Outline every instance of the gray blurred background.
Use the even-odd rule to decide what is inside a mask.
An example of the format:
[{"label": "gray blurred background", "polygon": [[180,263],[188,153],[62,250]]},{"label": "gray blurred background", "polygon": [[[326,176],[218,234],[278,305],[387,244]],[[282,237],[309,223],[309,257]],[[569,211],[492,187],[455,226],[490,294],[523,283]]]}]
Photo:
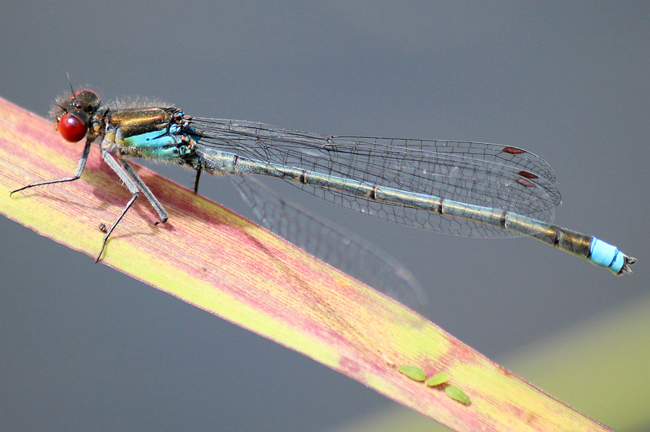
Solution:
[{"label": "gray blurred background", "polygon": [[[650,2],[533,3],[516,1],[470,2],[305,1],[57,2],[5,0],[0,6],[0,96],[44,116],[55,96],[68,88],[67,72],[77,88],[90,83],[105,101],[128,94],[164,99],[195,115],[253,120],[319,133],[476,140],[523,147],[545,158],[555,169],[564,203],[556,213],[557,224],[602,238],[641,260],[631,276],[616,278],[608,272],[530,239],[492,240],[460,238],[410,229],[356,214],[281,185],[279,191],[392,253],[413,272],[429,294],[428,318],[488,357],[495,358],[644,295],[648,287],[648,180],[650,121]],[[96,431],[135,430],[323,431],[393,404],[379,394],[306,358],[160,292],[0,217],[0,430]],[[252,217],[226,180],[205,177],[201,193],[246,216]],[[193,174],[177,167],[156,165],[153,169],[190,188]]]}]

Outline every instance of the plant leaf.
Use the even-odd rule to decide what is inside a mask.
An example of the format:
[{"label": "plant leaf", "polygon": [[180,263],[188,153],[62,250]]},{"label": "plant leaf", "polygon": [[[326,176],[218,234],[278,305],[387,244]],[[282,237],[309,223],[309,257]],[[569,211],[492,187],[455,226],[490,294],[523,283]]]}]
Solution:
[{"label": "plant leaf", "polygon": [[[294,246],[224,208],[146,169],[135,166],[139,174],[168,211],[171,220],[155,227],[156,215],[145,200],[139,199],[117,228],[107,246],[102,262],[145,283],[305,355],[368,386],[394,400],[456,430],[554,430],[591,431],[608,429],[566,406],[486,358],[409,309],[317,260]],[[0,213],[39,233],[93,258],[98,253],[104,233],[98,227],[111,224],[131,196],[113,172],[103,164],[95,148],[92,152],[82,178],[75,182],[30,189],[11,196],[9,192],[32,182],[67,177],[74,173],[82,146],[64,142],[46,120],[0,99]],[[410,379],[397,371],[396,365],[415,364],[429,374],[442,370],[448,371],[472,401],[470,406],[459,404],[440,391]]]}]

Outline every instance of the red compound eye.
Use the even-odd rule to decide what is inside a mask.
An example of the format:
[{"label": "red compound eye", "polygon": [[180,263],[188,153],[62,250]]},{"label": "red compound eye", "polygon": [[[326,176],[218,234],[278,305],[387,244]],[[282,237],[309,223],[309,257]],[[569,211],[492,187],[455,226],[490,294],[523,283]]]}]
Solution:
[{"label": "red compound eye", "polygon": [[82,117],[86,117],[83,114],[75,112],[71,112],[63,114],[61,117],[58,124],[58,131],[64,139],[70,142],[78,142],[86,136],[88,128],[87,122],[82,119]]}]

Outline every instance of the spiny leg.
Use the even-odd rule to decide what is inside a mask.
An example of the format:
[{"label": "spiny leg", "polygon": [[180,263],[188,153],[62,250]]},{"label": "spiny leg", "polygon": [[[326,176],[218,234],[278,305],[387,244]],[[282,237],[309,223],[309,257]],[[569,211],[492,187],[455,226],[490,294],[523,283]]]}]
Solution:
[{"label": "spiny leg", "polygon": [[194,186],[194,190],[195,194],[198,194],[198,190],[199,182],[202,170],[203,169],[199,168],[196,170],[196,174]]},{"label": "spiny leg", "polygon": [[10,194],[10,196],[14,193],[16,193],[32,187],[58,183],[69,182],[74,181],[79,179],[84,171],[89,154],[92,142],[89,138],[88,140],[87,138],[85,146],[77,167],[75,174],[71,177],[53,180],[39,182],[33,183],[12,191]]},{"label": "spiny leg", "polygon": [[139,191],[136,190],[132,197],[122,211],[116,220],[108,230],[105,235],[103,239],[101,249],[95,260],[96,264],[100,260],[101,256],[104,252],[107,241],[111,234],[123,217],[127,212],[133,204],[139,195]]},{"label": "spiny leg", "polygon": [[136,182],[131,177],[113,157],[113,156],[102,148],[101,153],[102,157],[109,167],[118,175],[132,195],[132,197],[126,205],[118,217],[106,233],[103,240],[101,249],[96,258],[96,262],[98,262],[104,250],[108,239],[113,231],[136,200],[140,192]]},{"label": "spiny leg", "polygon": [[168,220],[168,216],[163,207],[134,169],[127,161],[121,160],[119,164],[110,153],[102,149],[102,157],[109,167],[119,176],[133,196],[126,205],[118,217],[107,232],[104,237],[101,250],[96,259],[97,263],[104,251],[108,239],[113,231],[131,207],[141,191],[149,201],[154,209],[159,214],[160,220],[155,224],[163,223]]}]

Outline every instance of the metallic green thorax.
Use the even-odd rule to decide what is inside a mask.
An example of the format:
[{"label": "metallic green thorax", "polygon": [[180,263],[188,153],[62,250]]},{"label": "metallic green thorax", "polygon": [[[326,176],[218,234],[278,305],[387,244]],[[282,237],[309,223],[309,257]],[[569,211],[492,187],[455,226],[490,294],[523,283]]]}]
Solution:
[{"label": "metallic green thorax", "polygon": [[198,137],[189,125],[189,120],[185,117],[180,109],[171,107],[167,108],[149,108],[127,109],[114,112],[108,112],[103,116],[104,136],[102,147],[113,149],[117,148],[121,156],[130,157],[141,157],[167,160],[183,164],[187,163],[186,158],[193,154],[193,148]]}]

